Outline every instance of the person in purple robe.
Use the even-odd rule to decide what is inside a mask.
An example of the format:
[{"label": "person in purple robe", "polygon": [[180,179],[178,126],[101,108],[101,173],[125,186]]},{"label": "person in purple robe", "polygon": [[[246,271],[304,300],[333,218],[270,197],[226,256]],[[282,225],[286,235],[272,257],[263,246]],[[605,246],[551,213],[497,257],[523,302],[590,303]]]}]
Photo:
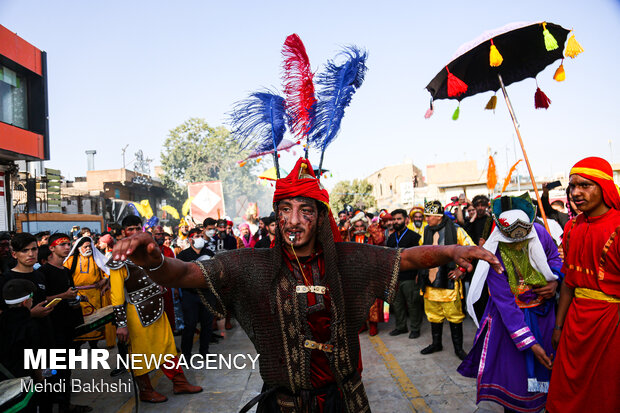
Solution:
[{"label": "person in purple robe", "polygon": [[[477,379],[477,403],[483,400],[493,401],[503,406],[505,412],[539,412],[545,407],[554,352],[551,342],[555,321],[555,292],[562,277],[560,270],[562,264],[554,241],[542,225],[534,222],[536,212],[527,193],[520,197],[502,197],[492,201],[493,216],[496,226],[483,247],[496,255],[506,270],[500,275],[483,262],[479,263],[474,274],[467,299],[468,311],[478,326],[472,349],[457,370],[460,374]],[[479,324],[472,306],[480,297],[486,281],[490,297]]]}]

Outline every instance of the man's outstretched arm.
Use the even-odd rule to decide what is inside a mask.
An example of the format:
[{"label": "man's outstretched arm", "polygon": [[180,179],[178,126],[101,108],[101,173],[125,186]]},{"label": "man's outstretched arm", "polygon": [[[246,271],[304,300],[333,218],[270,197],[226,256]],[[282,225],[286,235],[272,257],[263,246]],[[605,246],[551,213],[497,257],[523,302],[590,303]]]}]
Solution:
[{"label": "man's outstretched arm", "polygon": [[204,288],[207,286],[200,268],[196,264],[184,262],[177,259],[165,257],[163,264],[156,271],[148,271],[148,269],[158,267],[162,262],[162,253],[157,244],[149,234],[139,233],[116,243],[112,252],[113,260],[122,261],[129,259],[134,263],[146,269],[150,278],[157,283],[163,286],[170,287],[193,288]]},{"label": "man's outstretched arm", "polygon": [[408,270],[426,268],[434,268],[452,262],[465,269],[469,272],[473,270],[471,262],[476,259],[484,260],[490,263],[494,270],[499,273],[503,273],[503,268],[495,255],[484,249],[476,246],[468,246],[450,245],[448,246],[423,246],[407,248],[402,251],[400,267],[401,270]]}]

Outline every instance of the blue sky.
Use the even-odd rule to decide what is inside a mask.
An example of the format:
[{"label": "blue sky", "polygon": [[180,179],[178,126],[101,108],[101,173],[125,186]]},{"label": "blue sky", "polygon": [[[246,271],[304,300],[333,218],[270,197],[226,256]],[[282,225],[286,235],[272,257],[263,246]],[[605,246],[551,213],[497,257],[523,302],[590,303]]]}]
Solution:
[{"label": "blue sky", "polygon": [[[318,69],[344,45],[356,44],[369,52],[367,79],[347,110],[338,139],[327,149],[325,166],[333,171],[328,187],[340,179],[363,178],[379,168],[411,159],[424,170],[426,164],[472,159],[483,169],[488,146],[496,153],[500,180],[515,156],[513,149],[514,130],[502,98],[495,113],[483,110],[491,92],[463,100],[459,121],[450,120],[457,102],[437,101],[433,118],[424,120],[430,94],[423,88],[448,61],[459,46],[483,32],[516,21],[547,20],[573,29],[586,52],[565,62],[566,82],[558,83],[551,78],[559,62],[549,67],[537,77],[540,87],[553,101],[548,111],[534,109],[535,82],[532,78],[508,87],[535,174],[548,175],[563,172],[583,156],[596,155],[610,159],[610,139],[615,163],[620,161],[620,120],[616,93],[620,90],[618,41],[620,37],[620,2],[608,0],[576,1],[377,2],[363,1],[269,2],[247,1],[228,2],[198,1],[64,1],[0,0],[0,23],[48,53],[50,125],[52,158],[48,165],[72,177],[86,174],[86,149],[97,149],[96,169],[120,168],[122,147],[129,143],[128,157],[139,149],[157,160],[168,131],[190,117],[204,117],[213,127],[224,123],[233,103],[260,87],[280,87],[281,45],[288,34],[298,33],[306,45],[313,67]],[[282,157],[283,168],[290,169],[295,159],[291,156]],[[319,155],[311,151],[310,159],[317,163]]]}]

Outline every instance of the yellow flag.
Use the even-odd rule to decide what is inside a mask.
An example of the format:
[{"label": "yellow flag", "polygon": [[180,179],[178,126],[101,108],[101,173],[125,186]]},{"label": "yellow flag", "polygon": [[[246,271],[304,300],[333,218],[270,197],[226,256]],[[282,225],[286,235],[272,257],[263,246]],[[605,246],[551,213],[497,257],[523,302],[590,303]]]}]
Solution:
[{"label": "yellow flag", "polygon": [[194,198],[195,197],[189,197],[184,203],[182,207],[182,214],[185,216],[189,215],[190,206]]},{"label": "yellow flag", "polygon": [[179,213],[178,212],[175,208],[170,205],[166,205],[162,207],[162,210],[166,212],[171,215],[174,219],[179,219],[180,217]]},{"label": "yellow flag", "polygon": [[153,215],[153,211],[150,205],[150,204],[149,200],[142,200],[140,203],[143,209],[143,212],[145,213],[142,214],[147,220],[151,218]]}]

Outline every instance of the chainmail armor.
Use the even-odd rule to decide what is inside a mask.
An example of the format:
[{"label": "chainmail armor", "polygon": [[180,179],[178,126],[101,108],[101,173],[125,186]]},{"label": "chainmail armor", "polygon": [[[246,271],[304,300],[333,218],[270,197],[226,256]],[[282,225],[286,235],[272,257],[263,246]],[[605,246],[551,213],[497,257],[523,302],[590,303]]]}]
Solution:
[{"label": "chainmail armor", "polygon": [[[280,231],[276,231],[275,247],[271,249],[242,249],[225,252],[208,261],[196,263],[202,270],[208,288],[215,296],[216,305],[210,305],[204,290],[198,290],[201,300],[216,316],[221,317],[229,312],[237,319],[260,355],[259,362],[261,376],[268,388],[277,387],[287,390],[276,393],[282,411],[305,411],[300,392],[312,389],[310,378],[311,349],[304,348],[305,340],[314,340],[306,320],[307,295],[294,292],[298,282],[284,263]],[[358,333],[366,319],[371,306],[377,298],[389,302],[393,300],[396,292],[400,261],[400,250],[355,243],[335,243],[327,219],[318,228],[317,239],[323,249],[325,268],[324,282],[331,297],[331,339],[326,343],[334,346],[332,352],[325,353],[337,383],[343,394],[346,410],[352,413],[369,411],[368,402],[364,387],[357,372],[359,349]]]}]

